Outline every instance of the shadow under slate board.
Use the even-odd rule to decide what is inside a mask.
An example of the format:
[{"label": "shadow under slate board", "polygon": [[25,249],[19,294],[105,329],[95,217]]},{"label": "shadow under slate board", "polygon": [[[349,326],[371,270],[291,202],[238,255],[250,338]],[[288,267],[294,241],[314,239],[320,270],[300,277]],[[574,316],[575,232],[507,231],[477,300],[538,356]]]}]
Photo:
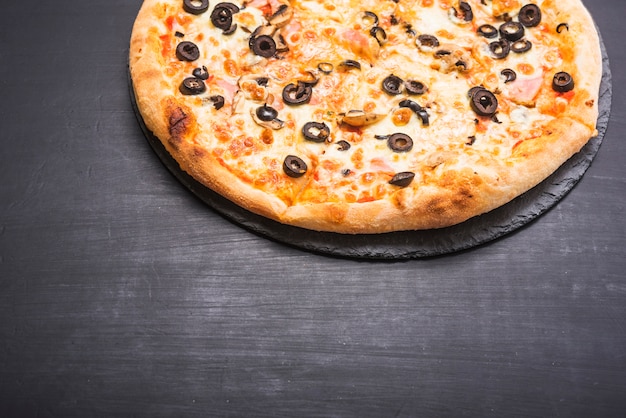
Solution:
[{"label": "shadow under slate board", "polygon": [[400,260],[439,256],[469,249],[499,238],[520,228],[535,219],[558,203],[578,182],[591,164],[600,147],[608,125],[612,95],[612,79],[606,49],[601,39],[603,74],[600,89],[599,114],[597,123],[598,135],[590,140],[585,146],[542,183],[505,205],[485,214],[475,217],[455,226],[435,230],[394,232],[381,234],[351,235],[314,231],[282,224],[247,211],[204,186],[180,169],[178,164],[165,149],[161,143],[146,127],[137,108],[131,81],[129,76],[131,98],[136,115],[148,142],[167,169],[188,189],[202,201],[229,220],[261,236],[308,251],[340,257],[367,259]]}]

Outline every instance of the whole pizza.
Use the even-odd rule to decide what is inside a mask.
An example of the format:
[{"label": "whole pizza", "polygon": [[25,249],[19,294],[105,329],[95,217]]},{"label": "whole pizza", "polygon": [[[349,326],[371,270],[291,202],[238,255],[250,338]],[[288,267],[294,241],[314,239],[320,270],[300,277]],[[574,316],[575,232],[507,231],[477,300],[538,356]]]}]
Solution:
[{"label": "whole pizza", "polygon": [[133,29],[130,48],[130,72],[137,106],[143,121],[185,172],[201,183],[249,211],[282,223],[319,231],[355,234],[438,228],[454,225],[503,205],[543,181],[595,136],[602,65],[599,38],[592,19],[580,0],[245,0],[229,2],[203,0],[144,0]]}]

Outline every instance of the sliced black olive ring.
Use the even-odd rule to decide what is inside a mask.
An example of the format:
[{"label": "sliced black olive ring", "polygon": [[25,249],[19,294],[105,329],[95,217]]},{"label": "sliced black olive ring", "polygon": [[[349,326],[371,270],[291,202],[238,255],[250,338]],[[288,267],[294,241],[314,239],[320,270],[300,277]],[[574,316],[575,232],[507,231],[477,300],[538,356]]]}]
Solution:
[{"label": "sliced black olive ring", "polygon": [[395,133],[391,135],[387,140],[387,144],[389,148],[395,152],[407,152],[411,150],[413,146],[413,141],[411,137],[406,134],[402,133]]},{"label": "sliced black olive ring", "polygon": [[540,8],[534,4],[527,4],[521,8],[519,14],[518,19],[521,24],[526,27],[533,27],[538,26],[541,21],[542,16]]},{"label": "sliced black olive ring", "polygon": [[407,93],[411,95],[421,95],[425,94],[428,90],[428,89],[422,82],[414,80],[408,80],[404,82],[404,86],[406,90]]},{"label": "sliced black olive ring", "polygon": [[510,47],[513,52],[518,53],[523,53],[529,51],[532,47],[532,43],[528,40],[524,39],[520,39],[512,43]]},{"label": "sliced black olive ring", "polygon": [[378,26],[374,26],[369,32],[371,36],[375,38],[380,46],[381,46],[385,43],[387,39],[387,35],[384,29]]},{"label": "sliced black olive ring", "polygon": [[569,73],[565,72],[559,72],[554,75],[552,85],[553,90],[557,92],[562,93],[568,92],[574,89],[575,84],[573,78]]},{"label": "sliced black olive ring", "polygon": [[179,60],[184,61],[194,61],[198,59],[200,55],[199,47],[192,42],[187,41],[183,41],[178,44],[176,50],[176,55]]},{"label": "sliced black olive ring", "polygon": [[382,90],[391,95],[397,95],[401,94],[404,82],[401,78],[391,74],[384,79],[382,83]]},{"label": "sliced black olive ring", "polygon": [[209,6],[209,0],[183,0],[183,9],[187,12],[196,15],[198,15],[207,11]]},{"label": "sliced black olive ring", "polygon": [[298,81],[297,83],[290,83],[283,89],[282,96],[284,102],[289,105],[300,105],[309,103],[312,95],[312,88],[310,84]]},{"label": "sliced black olive ring", "polygon": [[417,37],[416,44],[420,49],[432,49],[438,47],[440,44],[438,39],[433,35],[426,34],[422,34]]},{"label": "sliced black olive ring", "polygon": [[499,29],[499,32],[502,37],[512,42],[516,41],[520,39],[524,36],[525,32],[524,26],[521,23],[513,21],[508,21],[501,25]]},{"label": "sliced black olive ring", "polygon": [[505,39],[500,39],[500,40],[489,43],[489,49],[494,59],[503,59],[507,57],[510,52],[510,42]]},{"label": "sliced black olive ring", "polygon": [[209,78],[209,74],[205,65],[201,67],[196,68],[192,71],[192,75],[197,78],[202,80],[206,80]]},{"label": "sliced black olive ring", "polygon": [[508,68],[501,71],[501,75],[505,77],[505,81],[503,82],[507,83],[515,81],[517,77],[517,75],[515,71],[509,68]]},{"label": "sliced black olive ring", "polygon": [[347,71],[353,69],[361,70],[361,65],[358,61],[352,60],[348,59],[350,60],[346,60],[342,61],[339,65],[339,69],[343,71]]},{"label": "sliced black olive ring", "polygon": [[415,173],[406,171],[408,172],[402,172],[395,174],[392,178],[388,183],[399,187],[405,187],[409,186],[414,179],[415,175]]},{"label": "sliced black olive ring", "polygon": [[268,122],[271,121],[275,120],[278,116],[278,111],[275,109],[271,107],[266,104],[263,105],[256,109],[256,116],[262,121]]},{"label": "sliced black olive ring", "polygon": [[477,115],[482,116],[487,116],[492,117],[497,111],[498,105],[498,101],[496,97],[493,93],[488,90],[484,88],[479,88],[471,95],[470,102],[471,107]]},{"label": "sliced black olive ring", "polygon": [[321,62],[323,63],[319,63],[317,67],[319,71],[325,74],[331,74],[334,69],[334,65],[331,63],[325,62]]},{"label": "sliced black olive ring", "polygon": [[214,9],[211,14],[211,21],[214,26],[225,31],[232,27],[232,12],[229,8],[225,7],[221,7],[220,8],[218,4]]},{"label": "sliced black olive ring", "polygon": [[276,43],[272,37],[268,35],[262,35],[252,38],[250,42],[252,51],[256,55],[266,58],[270,58],[276,54]]},{"label": "sliced black olive ring", "polygon": [[206,91],[206,87],[204,83],[201,79],[194,77],[187,77],[182,82],[179,89],[182,94],[187,95],[197,95],[202,93]]},{"label": "sliced black olive ring", "polygon": [[414,112],[416,113],[423,109],[422,108],[419,104],[412,100],[406,99],[404,100],[403,100],[399,103],[399,107],[404,108],[408,108]]},{"label": "sliced black olive ring", "polygon": [[556,32],[560,34],[564,30],[565,30],[569,31],[569,27],[568,23],[560,23],[556,28]]},{"label": "sliced black olive ring", "polygon": [[484,37],[489,39],[494,38],[498,36],[498,31],[494,26],[487,24],[485,24],[478,27],[477,32],[480,35]]},{"label": "sliced black olive ring", "polygon": [[305,139],[311,141],[321,143],[326,141],[330,136],[330,129],[325,123],[317,122],[309,122],[304,125],[302,129],[302,133]]},{"label": "sliced black olive ring", "polygon": [[214,95],[209,98],[213,104],[215,109],[218,110],[219,110],[224,106],[225,102],[225,100],[223,96],[219,95]]},{"label": "sliced black olive ring", "polygon": [[371,26],[372,27],[377,26],[379,22],[379,20],[378,16],[374,13],[370,11],[365,11],[361,17],[362,21],[367,25]]},{"label": "sliced black olive ring", "polygon": [[283,165],[283,169],[286,175],[293,178],[298,178],[303,176],[306,172],[308,168],[306,163],[300,158],[296,156],[292,155],[288,155],[285,159]]}]

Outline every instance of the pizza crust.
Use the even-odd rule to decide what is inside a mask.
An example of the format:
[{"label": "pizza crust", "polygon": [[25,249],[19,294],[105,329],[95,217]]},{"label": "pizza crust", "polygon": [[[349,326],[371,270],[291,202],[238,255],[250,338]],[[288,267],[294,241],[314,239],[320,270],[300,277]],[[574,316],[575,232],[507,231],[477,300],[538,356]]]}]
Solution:
[{"label": "pizza crust", "polygon": [[[434,167],[423,167],[425,182],[416,182],[409,187],[400,188],[381,199],[362,203],[334,201],[318,203],[297,202],[293,204],[242,179],[225,166],[211,151],[204,148],[198,138],[211,133],[199,131],[194,109],[176,94],[178,87],[165,72],[165,64],[160,57],[162,46],[158,38],[164,29],[161,23],[168,9],[159,0],[145,0],[137,17],[131,37],[130,69],[137,106],[148,129],[159,139],[181,168],[201,183],[247,210],[282,223],[314,230],[350,234],[372,234],[396,231],[440,228],[457,224],[503,205],[541,182],[581,148],[595,133],[595,122],[598,112],[598,92],[602,69],[599,42],[591,17],[577,0],[558,3],[560,16],[570,24],[566,42],[584,51],[569,68],[577,82],[576,94],[563,114],[543,126],[543,134],[517,144],[507,158],[482,158],[468,165],[464,159],[444,161]],[[305,187],[307,179],[293,179],[297,187]],[[539,100],[537,108],[554,105]]]}]

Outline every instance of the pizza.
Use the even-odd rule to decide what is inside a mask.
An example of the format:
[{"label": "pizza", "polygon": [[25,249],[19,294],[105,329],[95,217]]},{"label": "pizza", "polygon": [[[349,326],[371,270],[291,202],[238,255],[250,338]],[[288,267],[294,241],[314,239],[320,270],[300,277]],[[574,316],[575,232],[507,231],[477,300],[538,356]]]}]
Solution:
[{"label": "pizza", "polygon": [[129,68],[137,108],[148,130],[154,134],[183,170],[199,182],[247,210],[286,225],[345,234],[375,234],[395,231],[434,229],[458,224],[504,205],[544,180],[595,136],[602,65],[599,37],[591,17],[580,0],[239,0],[232,2],[199,0],[143,0],[131,34]]}]

